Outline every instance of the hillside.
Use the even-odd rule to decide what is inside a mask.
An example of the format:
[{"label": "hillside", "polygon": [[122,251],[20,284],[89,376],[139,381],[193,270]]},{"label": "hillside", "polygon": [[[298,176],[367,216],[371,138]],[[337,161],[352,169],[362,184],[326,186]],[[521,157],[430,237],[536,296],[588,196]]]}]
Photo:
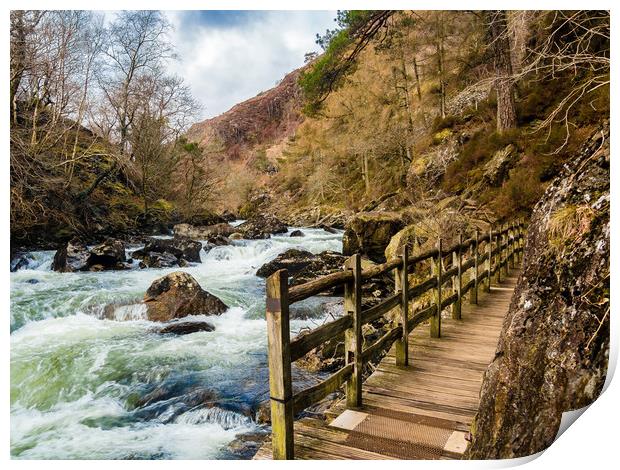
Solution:
[{"label": "hillside", "polygon": [[[96,240],[111,236],[128,236],[153,227],[144,227],[143,208],[136,186],[132,182],[134,170],[116,158],[113,145],[89,130],[67,119],[62,127],[46,129],[37,145],[31,145],[31,123],[25,118],[21,118],[12,128],[11,149],[11,251],[21,247],[57,248],[58,244],[74,236],[80,236],[90,240]],[[170,207],[163,202],[154,205],[153,215],[158,214],[162,222],[168,219]],[[153,217],[152,224],[157,225],[157,217]]]},{"label": "hillside", "polygon": [[[527,37],[532,45],[541,40],[539,29],[552,19],[514,12],[509,18],[513,42],[523,50],[512,53],[512,69],[524,71],[514,92],[516,120],[511,128],[498,133],[496,91],[489,73],[490,52],[480,45],[487,40],[483,22],[470,12],[400,12],[392,16],[383,40],[372,42],[357,56],[355,67],[323,101],[319,111],[303,117],[299,109],[306,104],[295,82],[316,65],[292,72],[278,86],[236,106],[220,116],[193,126],[188,135],[210,147],[211,159],[225,163],[220,206],[247,216],[254,212],[271,211],[292,222],[310,224],[328,220],[342,226],[349,215],[362,210],[413,210],[431,213],[438,204],[452,204],[458,214],[465,207],[479,207],[492,219],[529,213],[550,180],[609,111],[609,85],[603,83],[587,91],[588,99],[568,101],[592,77],[591,72],[558,68],[553,74],[529,77],[524,41]],[[443,28],[440,50],[428,28]]]},{"label": "hillside", "polygon": [[302,100],[301,91],[297,82],[301,68],[286,75],[276,86],[234,106],[226,112],[216,117],[192,125],[187,133],[188,138],[201,144],[208,149],[219,148],[222,155],[232,160],[240,160],[250,157],[253,150],[260,146],[269,146],[293,135],[302,119],[301,112]]}]

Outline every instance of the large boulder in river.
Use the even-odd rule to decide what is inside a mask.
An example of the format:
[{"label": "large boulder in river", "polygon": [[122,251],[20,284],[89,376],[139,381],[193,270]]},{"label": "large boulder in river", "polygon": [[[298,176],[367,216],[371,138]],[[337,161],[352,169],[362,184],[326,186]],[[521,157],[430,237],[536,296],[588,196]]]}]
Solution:
[{"label": "large boulder in river", "polygon": [[219,315],[227,310],[227,306],[217,297],[202,289],[196,280],[187,273],[178,271],[169,274],[154,281],[148,289],[144,298],[144,302],[147,307],[147,318],[152,321],[166,321],[191,315]]},{"label": "large boulder in river", "polygon": [[378,262],[385,262],[384,252],[392,237],[404,227],[401,214],[393,212],[366,212],[357,214],[348,220],[343,237],[343,254],[349,256],[356,253],[359,253],[366,256],[373,261]]},{"label": "large boulder in river", "polygon": [[199,240],[206,240],[214,236],[221,235],[228,236],[238,230],[227,223],[220,223],[208,226],[196,226],[184,223],[173,226],[173,229],[175,236],[182,236]]},{"label": "large boulder in river", "polygon": [[271,234],[287,233],[288,229],[288,226],[275,217],[270,215],[263,215],[254,217],[251,219],[238,226],[234,231],[242,234],[245,239],[261,239],[270,238]]}]

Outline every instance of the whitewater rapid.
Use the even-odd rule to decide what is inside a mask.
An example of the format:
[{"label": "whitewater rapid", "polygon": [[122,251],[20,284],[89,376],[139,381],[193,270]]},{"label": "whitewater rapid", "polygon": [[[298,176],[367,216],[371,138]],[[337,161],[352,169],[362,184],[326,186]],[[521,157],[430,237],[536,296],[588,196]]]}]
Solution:
[{"label": "whitewater rapid", "polygon": [[[266,357],[266,325],[264,319],[264,280],[255,276],[257,268],[289,248],[300,248],[316,253],[327,250],[342,251],[342,233],[332,234],[319,229],[301,228],[306,237],[290,237],[290,232],[264,240],[241,240],[201,253],[202,263],[182,268],[73,273],[57,273],[50,270],[54,251],[33,252],[28,267],[11,274],[11,454],[14,459],[203,459],[232,458],[226,447],[237,435],[260,430],[251,418],[256,405],[269,397]],[[146,320],[144,309],[138,303],[154,279],[177,270],[189,272],[204,288],[224,301],[230,308],[220,317],[204,317],[217,328],[212,332],[199,332],[184,336],[160,335],[154,332],[155,324]],[[318,302],[310,301],[297,307],[312,311],[311,319],[291,321],[292,335],[304,328],[324,322],[325,316]],[[112,319],[104,319],[104,307],[110,303],[119,304]],[[297,371],[297,380],[314,380]]]}]

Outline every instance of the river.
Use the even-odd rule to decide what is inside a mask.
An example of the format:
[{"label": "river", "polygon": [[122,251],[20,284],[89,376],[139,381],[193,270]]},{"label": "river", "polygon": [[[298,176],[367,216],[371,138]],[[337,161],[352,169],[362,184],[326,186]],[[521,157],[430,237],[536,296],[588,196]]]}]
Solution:
[{"label": "river", "polygon": [[[266,324],[264,318],[264,280],[255,276],[256,269],[287,249],[295,247],[317,253],[327,250],[342,251],[342,233],[332,234],[319,229],[301,228],[306,236],[298,238],[283,234],[264,240],[242,240],[201,253],[202,262],[184,268],[70,273],[57,273],[50,270],[54,251],[31,252],[33,258],[27,267],[11,274],[10,346],[11,350],[11,456],[22,459],[211,459],[234,458],[227,446],[237,435],[262,429],[251,419],[256,405],[269,397],[266,352]],[[230,308],[221,316],[204,318],[216,327],[214,332],[201,332],[180,336],[154,333],[154,324],[144,318],[144,310],[138,303],[154,279],[177,270],[187,271],[207,290],[224,301]],[[316,325],[326,318],[319,305],[310,303],[300,307],[312,311],[311,319],[291,321],[292,335],[302,328]],[[115,309],[115,320],[103,319],[103,307],[109,303],[131,304]],[[213,397],[208,405],[196,398],[206,395]],[[313,380],[297,371],[297,380]]]}]

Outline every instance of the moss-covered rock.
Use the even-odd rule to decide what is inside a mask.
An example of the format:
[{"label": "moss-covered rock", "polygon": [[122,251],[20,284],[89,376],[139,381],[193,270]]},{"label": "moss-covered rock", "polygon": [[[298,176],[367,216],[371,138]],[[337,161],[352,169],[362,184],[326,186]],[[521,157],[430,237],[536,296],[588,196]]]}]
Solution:
[{"label": "moss-covered rock", "polygon": [[355,215],[348,220],[343,237],[343,254],[349,256],[355,253],[359,253],[366,256],[376,262],[385,262],[385,249],[394,235],[404,227],[404,223],[401,214],[394,212],[363,212]]}]

